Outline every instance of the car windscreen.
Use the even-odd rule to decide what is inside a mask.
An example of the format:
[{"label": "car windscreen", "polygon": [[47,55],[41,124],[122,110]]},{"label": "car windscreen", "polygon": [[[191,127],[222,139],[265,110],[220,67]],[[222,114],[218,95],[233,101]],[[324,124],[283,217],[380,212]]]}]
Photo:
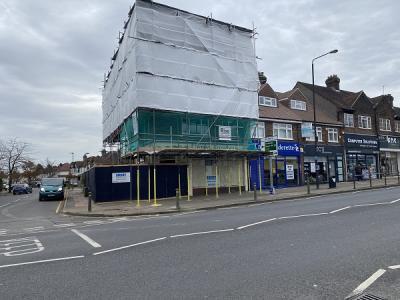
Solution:
[{"label": "car windscreen", "polygon": [[46,178],[48,179],[43,179],[41,185],[44,186],[58,186],[63,185],[63,181],[62,179],[54,178]]}]

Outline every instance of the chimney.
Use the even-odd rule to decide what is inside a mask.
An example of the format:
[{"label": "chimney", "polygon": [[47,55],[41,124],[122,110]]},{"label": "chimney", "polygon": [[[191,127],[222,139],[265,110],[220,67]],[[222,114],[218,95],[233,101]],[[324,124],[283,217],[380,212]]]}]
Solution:
[{"label": "chimney", "polygon": [[339,91],[340,89],[340,78],[336,75],[330,75],[326,80],[325,82],[327,87]]},{"label": "chimney", "polygon": [[264,74],[264,72],[258,72],[259,78],[259,80],[261,84],[265,84],[267,82],[267,78]]}]

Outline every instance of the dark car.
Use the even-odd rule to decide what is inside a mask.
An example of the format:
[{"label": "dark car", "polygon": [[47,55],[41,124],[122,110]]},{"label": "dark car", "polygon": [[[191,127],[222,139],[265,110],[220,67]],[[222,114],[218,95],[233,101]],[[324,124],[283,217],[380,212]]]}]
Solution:
[{"label": "dark car", "polygon": [[14,195],[25,194],[32,193],[32,189],[29,185],[25,184],[17,184],[15,185],[14,185],[12,190]]},{"label": "dark car", "polygon": [[46,199],[63,200],[64,198],[64,180],[61,178],[43,178],[40,185],[39,197],[39,201],[45,200]]}]

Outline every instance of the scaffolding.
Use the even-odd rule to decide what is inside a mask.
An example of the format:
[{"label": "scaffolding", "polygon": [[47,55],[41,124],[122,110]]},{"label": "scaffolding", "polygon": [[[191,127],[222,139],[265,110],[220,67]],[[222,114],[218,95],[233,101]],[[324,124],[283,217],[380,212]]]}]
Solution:
[{"label": "scaffolding", "polygon": [[[233,117],[196,114],[185,112],[175,112],[146,109],[138,109],[133,113],[131,117],[127,118],[123,124],[120,135],[121,152],[123,156],[127,156],[136,152],[152,154],[164,151],[237,151],[242,152],[253,151],[257,151],[253,143],[252,134],[257,123],[256,120]],[[220,131],[221,126],[229,128],[230,135],[221,138]]]}]

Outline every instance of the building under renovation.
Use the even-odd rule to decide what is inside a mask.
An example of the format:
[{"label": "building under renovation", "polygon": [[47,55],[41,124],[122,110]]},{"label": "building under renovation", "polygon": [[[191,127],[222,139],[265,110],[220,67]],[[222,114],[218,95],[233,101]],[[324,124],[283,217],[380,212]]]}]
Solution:
[{"label": "building under renovation", "polygon": [[[248,160],[260,147],[252,138],[257,128],[258,108],[258,79],[254,43],[254,30],[244,28],[187,12],[151,1],[138,0],[130,10],[119,41],[119,46],[112,58],[112,64],[105,80],[103,94],[103,140],[106,145],[118,145],[123,157],[131,160],[138,173],[136,177],[137,195],[141,198],[172,196],[175,187],[179,188],[182,195],[205,194],[237,190],[248,190],[249,175]],[[164,174],[172,174],[167,188],[160,185],[156,180],[165,182],[158,169]]]}]

